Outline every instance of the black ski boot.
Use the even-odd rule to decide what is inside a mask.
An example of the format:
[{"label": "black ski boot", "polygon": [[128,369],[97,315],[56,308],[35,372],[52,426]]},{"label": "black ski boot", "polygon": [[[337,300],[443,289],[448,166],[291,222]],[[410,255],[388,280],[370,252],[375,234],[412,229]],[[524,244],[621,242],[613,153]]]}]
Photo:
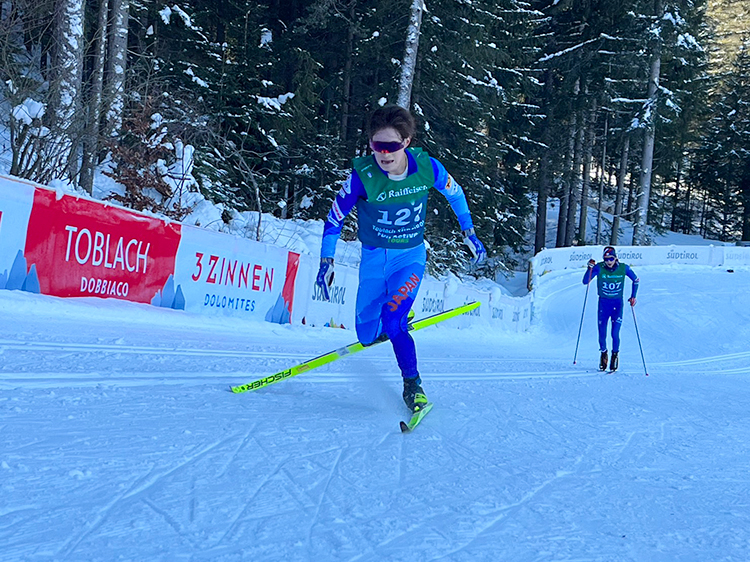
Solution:
[{"label": "black ski boot", "polygon": [[619,364],[618,357],[618,353],[620,352],[613,351],[612,358],[611,356],[610,368],[609,366],[610,371],[616,371],[618,368]]},{"label": "black ski boot", "polygon": [[414,413],[426,405],[428,401],[421,385],[421,379],[418,375],[416,378],[408,379],[404,379],[404,388],[402,396],[407,407]]},{"label": "black ski boot", "polygon": [[608,353],[605,349],[605,351],[601,352],[599,369],[603,371],[607,370],[608,360]]}]

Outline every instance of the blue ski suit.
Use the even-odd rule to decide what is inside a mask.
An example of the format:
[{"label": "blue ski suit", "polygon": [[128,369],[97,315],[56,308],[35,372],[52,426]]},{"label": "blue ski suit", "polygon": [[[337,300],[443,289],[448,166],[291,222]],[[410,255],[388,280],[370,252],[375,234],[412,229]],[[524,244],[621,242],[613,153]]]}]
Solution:
[{"label": "blue ski suit", "polygon": [[583,284],[588,284],[595,276],[597,280],[597,286],[599,298],[598,305],[598,333],[600,352],[607,351],[607,324],[611,319],[612,352],[619,352],[620,346],[620,333],[623,316],[623,298],[625,284],[624,280],[626,276],[632,280],[631,298],[635,298],[639,285],[639,279],[629,266],[615,261],[612,268],[607,267],[603,262],[599,262],[591,269],[586,271],[583,278]]},{"label": "blue ski suit", "polygon": [[440,162],[418,148],[406,148],[408,163],[406,174],[394,179],[381,169],[372,155],[354,159],[352,172],[337,196],[327,217],[322,240],[321,258],[333,258],[345,217],[357,206],[358,236],[362,244],[362,257],[359,270],[359,283],[356,304],[356,329],[359,340],[366,345],[374,343],[382,333],[386,333],[392,343],[397,362],[404,378],[413,378],[419,375],[414,341],[407,329],[408,313],[413,304],[425,272],[426,250],[423,238],[426,213],[428,190],[433,187],[446,197],[457,217],[462,231],[474,227],[464,192]]}]

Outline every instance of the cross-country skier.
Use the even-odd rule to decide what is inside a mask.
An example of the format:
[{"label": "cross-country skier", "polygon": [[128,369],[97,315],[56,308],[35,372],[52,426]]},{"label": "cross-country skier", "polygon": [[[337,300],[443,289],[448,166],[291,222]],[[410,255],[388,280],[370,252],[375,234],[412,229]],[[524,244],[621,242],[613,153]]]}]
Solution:
[{"label": "cross-country skier", "polygon": [[587,284],[596,276],[599,299],[598,304],[598,332],[600,352],[600,370],[606,370],[608,362],[607,335],[607,324],[611,318],[612,354],[609,369],[614,372],[618,367],[618,357],[620,346],[620,332],[623,316],[623,299],[626,276],[632,280],[631,295],[628,301],[632,308],[636,303],[636,295],[640,280],[628,265],[619,262],[615,248],[611,246],[606,246],[603,252],[603,261],[597,264],[594,259],[589,260],[588,267],[583,279],[583,284]]},{"label": "cross-country skier", "polygon": [[337,195],[325,222],[321,251],[321,261],[316,283],[327,301],[333,281],[334,253],[345,217],[357,205],[358,234],[362,247],[356,308],[356,332],[361,343],[368,345],[387,335],[391,342],[403,379],[403,399],[411,411],[416,412],[428,402],[421,384],[414,341],[407,329],[408,316],[423,278],[426,264],[426,250],[423,238],[429,188],[434,187],[446,197],[458,219],[465,243],[473,255],[474,264],[484,260],[487,254],[482,242],[477,238],[464,192],[440,162],[418,148],[409,148],[416,131],[415,119],[409,111],[397,106],[385,106],[374,111],[369,120],[368,137],[373,154],[353,159],[353,171]]}]

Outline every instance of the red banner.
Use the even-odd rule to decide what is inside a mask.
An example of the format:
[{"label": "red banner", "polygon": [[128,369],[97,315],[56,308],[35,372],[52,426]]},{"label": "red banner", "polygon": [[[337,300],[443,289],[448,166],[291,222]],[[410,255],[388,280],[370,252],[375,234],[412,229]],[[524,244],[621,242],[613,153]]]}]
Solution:
[{"label": "red banner", "polygon": [[175,273],[175,258],[180,241],[181,225],[137,214],[115,207],[103,207],[100,202],[64,195],[59,200],[55,192],[36,188],[28,228],[25,251],[28,267],[35,265],[42,293],[63,297],[91,296],[117,298],[137,302],[150,303],[158,291],[162,290],[169,277]]},{"label": "red banner", "polygon": [[299,268],[300,258],[300,254],[290,251],[288,254],[287,268],[284,286],[282,290],[282,297],[290,317],[289,321],[291,324],[291,316],[293,307],[295,292],[295,287],[297,275]]}]

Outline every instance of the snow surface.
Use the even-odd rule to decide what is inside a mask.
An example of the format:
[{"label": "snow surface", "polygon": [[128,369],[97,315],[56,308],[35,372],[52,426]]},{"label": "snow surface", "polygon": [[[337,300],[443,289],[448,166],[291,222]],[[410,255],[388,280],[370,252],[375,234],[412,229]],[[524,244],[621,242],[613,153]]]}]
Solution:
[{"label": "snow surface", "polygon": [[534,327],[527,334],[506,333],[481,326],[460,330],[447,323],[415,333],[425,388],[436,407],[413,434],[401,435],[397,423],[407,415],[400,396],[400,377],[388,343],[254,393],[231,395],[227,386],[250,381],[352,341],[352,331],[211,318],[113,300],[57,298],[0,290],[0,561],[88,560],[337,561],[745,561],[750,551],[750,423],[749,350],[750,271],[680,266],[637,267],[642,282],[635,311],[649,377],[645,376],[630,308],[625,311],[620,371],[613,375],[598,373],[594,291],[589,291],[577,364],[572,363],[585,292],[580,271],[554,272],[536,292]]}]

